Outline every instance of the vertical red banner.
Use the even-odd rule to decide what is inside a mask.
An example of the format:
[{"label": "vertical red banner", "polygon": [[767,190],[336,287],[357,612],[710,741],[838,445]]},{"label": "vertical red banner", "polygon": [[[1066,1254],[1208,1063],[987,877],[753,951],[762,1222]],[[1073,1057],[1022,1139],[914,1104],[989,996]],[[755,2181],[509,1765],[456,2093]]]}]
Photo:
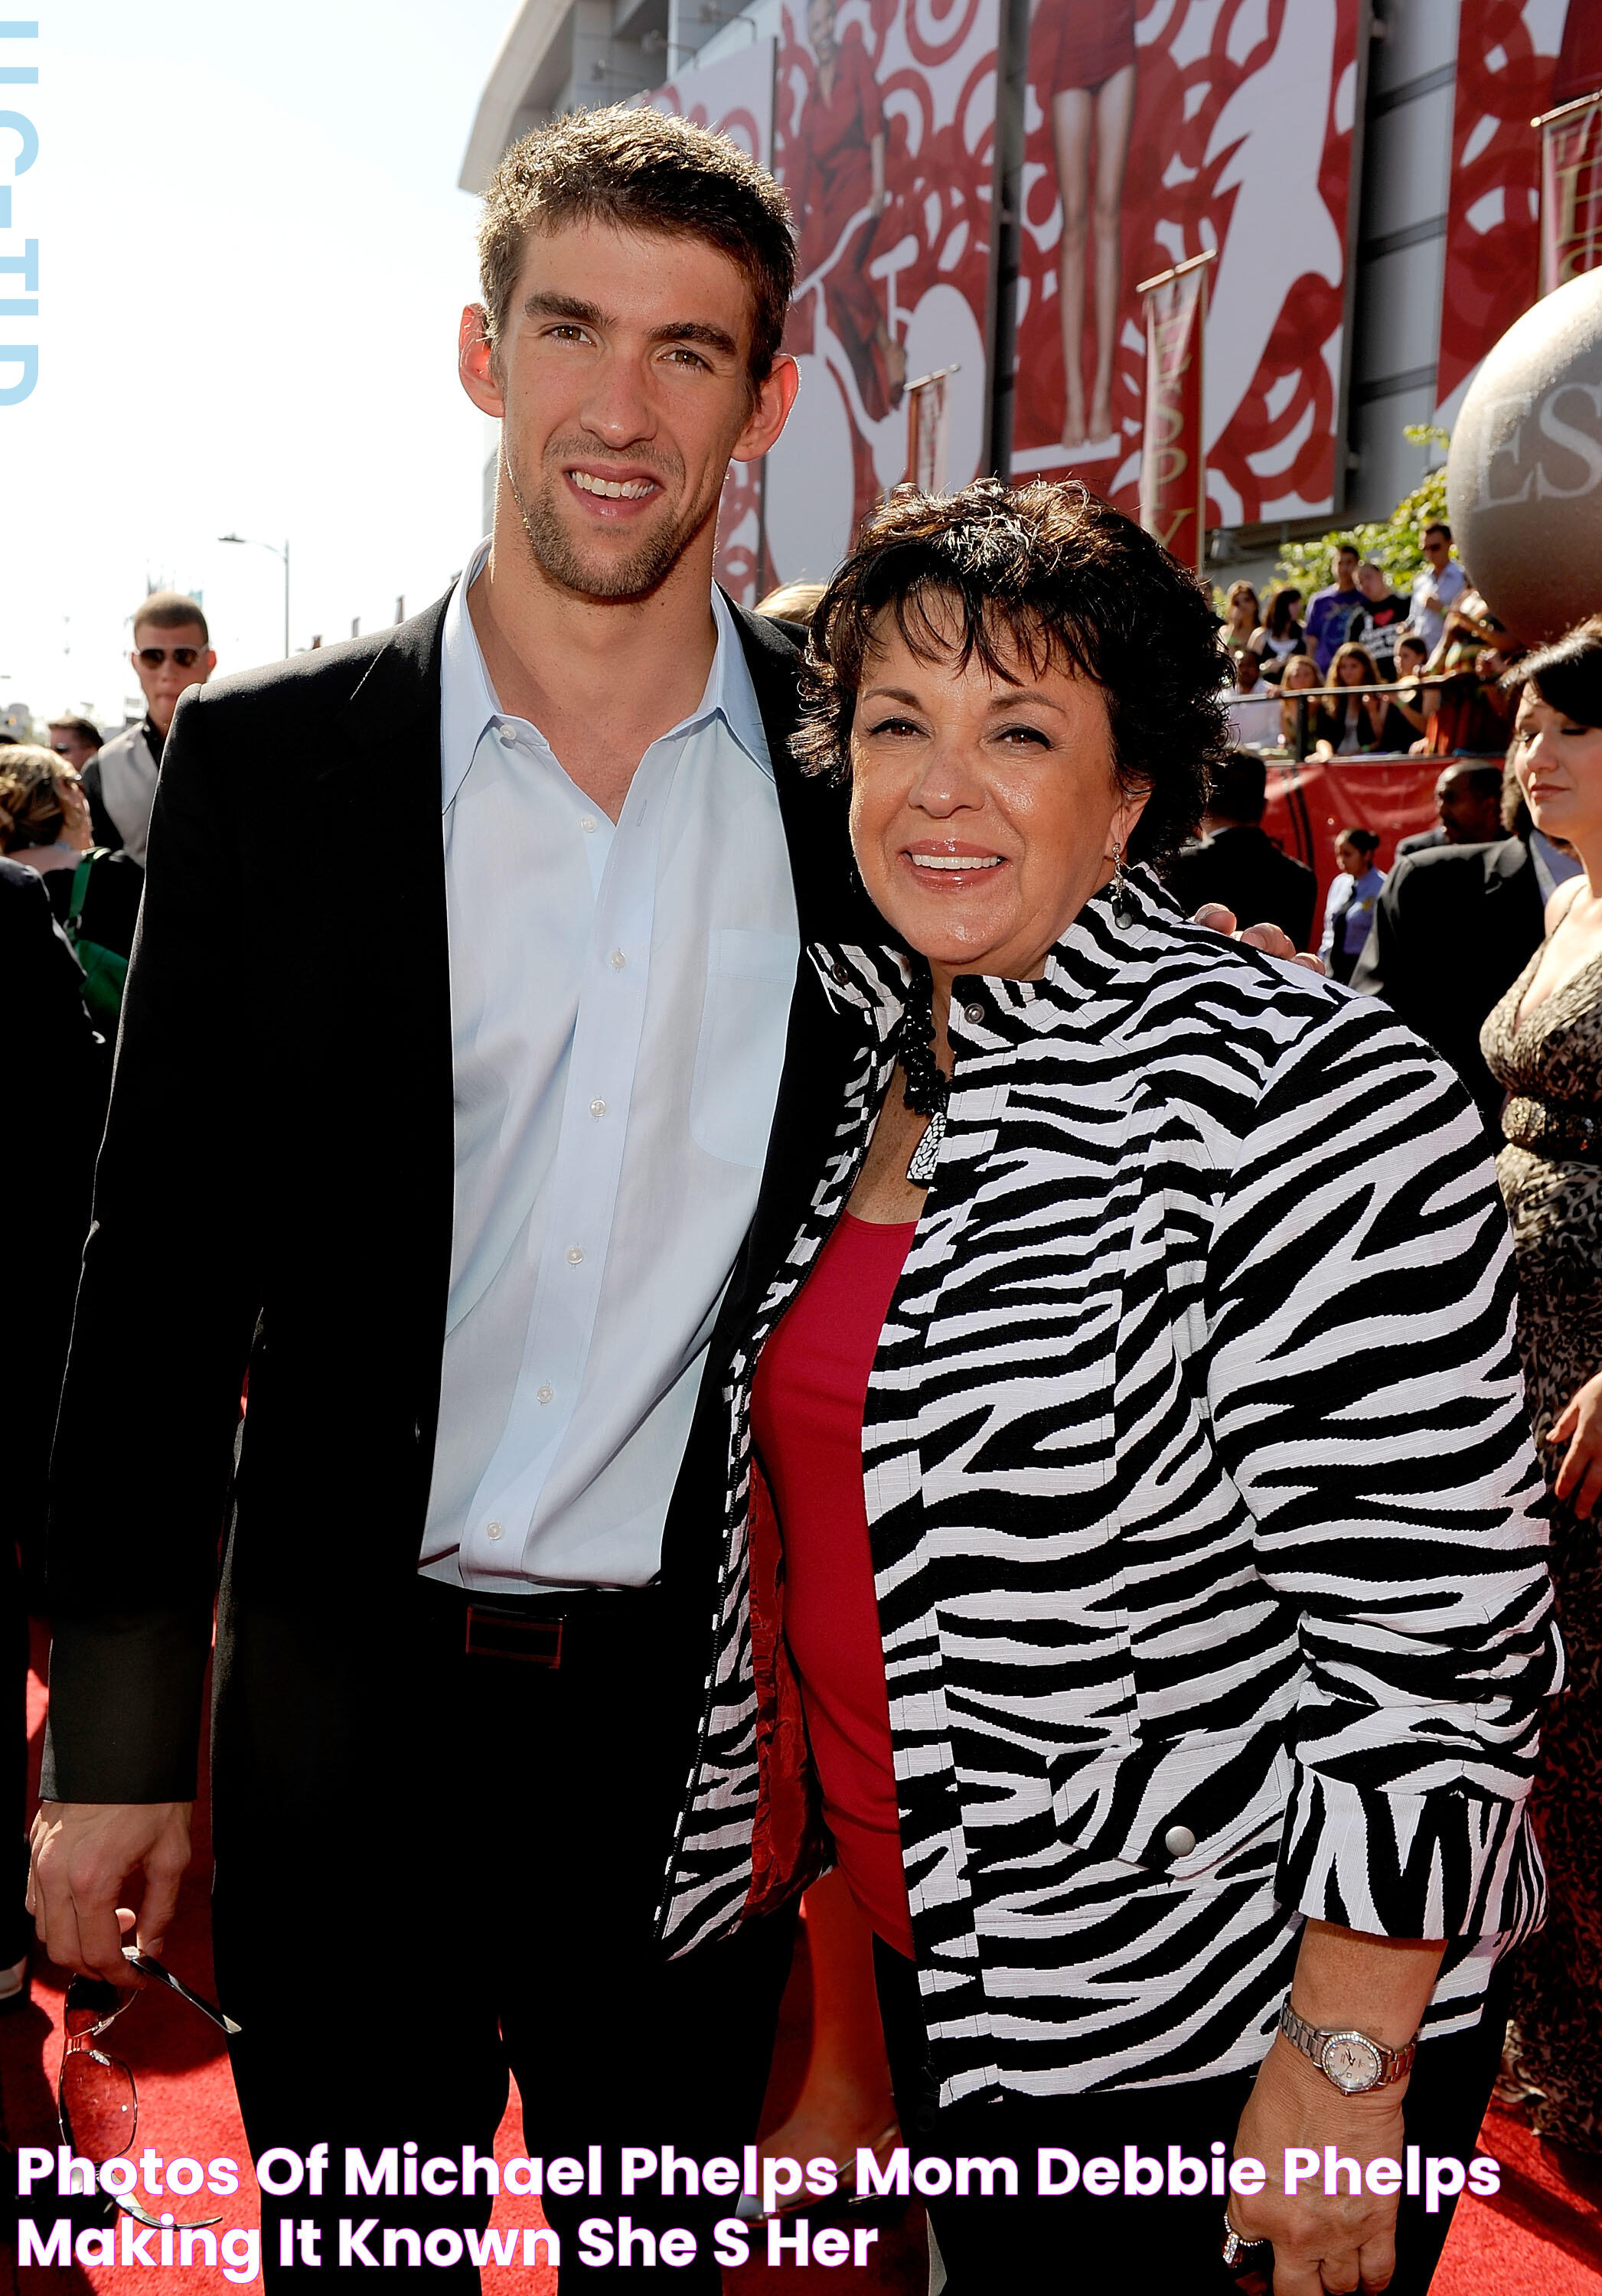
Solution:
[{"label": "vertical red banner", "polygon": [[1211,251],[1138,284],[1145,308],[1146,354],[1146,396],[1139,482],[1140,522],[1173,556],[1202,571],[1204,554],[1206,499],[1206,455],[1204,422],[1204,378],[1207,269],[1212,259]]},{"label": "vertical red banner", "polygon": [[1540,294],[1546,295],[1572,278],[1602,264],[1602,89],[1594,94],[1570,104],[1542,120]]}]

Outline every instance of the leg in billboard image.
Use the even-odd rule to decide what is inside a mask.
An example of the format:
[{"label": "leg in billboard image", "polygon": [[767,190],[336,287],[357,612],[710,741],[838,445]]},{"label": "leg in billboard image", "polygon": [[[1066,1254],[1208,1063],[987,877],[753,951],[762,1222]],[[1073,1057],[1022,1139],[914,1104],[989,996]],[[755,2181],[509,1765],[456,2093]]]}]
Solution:
[{"label": "leg in billboard image", "polygon": [[906,379],[905,350],[890,329],[881,295],[868,272],[885,206],[886,124],[872,64],[859,29],[854,24],[839,37],[834,0],[812,0],[807,21],[817,74],[803,107],[797,136],[803,154],[793,194],[801,233],[801,269],[804,276],[822,270],[829,324],[850,360],[867,416],[876,422],[900,404]]},{"label": "leg in billboard image", "polygon": [[[1505,1949],[1540,1918],[1541,1876],[1525,1805],[1543,1706],[1562,1670],[1538,1491],[1508,1319],[1508,1226],[1477,1121],[1450,1070],[1378,1003],[1210,936],[1179,916],[1154,873],[1187,832],[1228,751],[1215,620],[1203,590],[1153,537],[1077,484],[893,495],[872,516],[811,619],[812,689],[794,748],[819,779],[850,784],[852,855],[883,928],[872,942],[813,951],[821,987],[859,1054],[814,1161],[786,1141],[788,1217],[767,1240],[769,1282],[741,1311],[722,1406],[729,1537],[703,1669],[712,1685],[668,1880],[666,1939],[693,1950],[763,1903],[774,1851],[815,1795],[850,1891],[870,1927],[903,2152],[859,2151],[857,2187],[924,2195],[954,2296],[1055,2285],[1069,2256],[1088,2286],[1124,2285],[1147,2254],[1176,2291],[1226,2291],[1242,2268],[1285,2291],[1386,2286],[1423,2296],[1460,2192],[1495,2190],[1496,2162],[1473,2161],[1506,2026]],[[1451,1266],[1449,1296],[1419,1293],[1422,1264]]]},{"label": "leg in billboard image", "polygon": [[[1136,86],[1133,0],[1091,5],[1089,0],[1039,0],[1034,27],[1031,78],[1041,103],[1049,109],[1062,221],[1058,282],[1065,390],[1063,440],[1070,447],[1091,445],[1110,455],[1116,446],[1110,396],[1121,280],[1121,207]],[[1087,423],[1084,372],[1084,343],[1088,269],[1094,283],[1095,369]]]}]

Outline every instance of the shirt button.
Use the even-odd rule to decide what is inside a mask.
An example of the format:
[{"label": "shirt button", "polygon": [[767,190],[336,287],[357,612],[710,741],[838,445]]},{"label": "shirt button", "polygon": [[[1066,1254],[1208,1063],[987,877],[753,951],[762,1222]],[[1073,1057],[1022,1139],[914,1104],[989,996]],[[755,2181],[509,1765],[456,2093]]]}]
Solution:
[{"label": "shirt button", "polygon": [[582,1262],[584,1256],[582,1249],[575,1245],[569,1248],[565,1255],[569,1264],[576,1267]]},{"label": "shirt button", "polygon": [[601,1098],[595,1098],[589,1104],[589,1111],[593,1118],[602,1118],[606,1112],[606,1102]]},{"label": "shirt button", "polygon": [[579,826],[584,833],[592,834],[596,831],[598,824],[596,817],[587,815],[580,818]]},{"label": "shirt button", "polygon": [[976,1025],[983,1021],[986,1016],[986,1009],[983,1004],[974,1000],[964,1006],[964,1016],[969,1022]]},{"label": "shirt button", "polygon": [[554,1398],[554,1389],[548,1384],[542,1384],[536,1391],[538,1402],[541,1405],[548,1405]]},{"label": "shirt button", "polygon": [[1168,1830],[1163,1838],[1165,1850],[1173,1857],[1187,1857],[1196,1848],[1196,1838],[1192,1830],[1183,1824],[1177,1824]]},{"label": "shirt button", "polygon": [[624,968],[626,961],[624,952],[620,949],[615,949],[611,953],[609,962],[613,970],[620,971]]},{"label": "shirt button", "polygon": [[509,749],[516,745],[518,736],[514,726],[508,722],[503,720],[497,727],[497,737],[502,745]]},{"label": "shirt button", "polygon": [[504,1526],[498,1521],[491,1521],[486,1527],[486,1537],[492,1541],[499,1541],[505,1535]]}]

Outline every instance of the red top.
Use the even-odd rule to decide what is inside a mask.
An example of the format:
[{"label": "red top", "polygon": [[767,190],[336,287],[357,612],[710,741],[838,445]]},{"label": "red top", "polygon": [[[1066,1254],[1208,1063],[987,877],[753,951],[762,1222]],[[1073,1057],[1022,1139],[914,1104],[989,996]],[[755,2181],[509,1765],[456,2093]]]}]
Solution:
[{"label": "red top", "polygon": [[753,1387],[753,1430],[783,1536],[785,1563],[784,1630],[801,1692],[826,1815],[850,1891],[876,1933],[909,1958],[914,1951],[903,1866],[882,1641],[866,1516],[861,1444],[867,1389],[880,1335],[916,1224],[869,1224],[847,1213],[832,1234],[802,1291],[763,1349]]}]

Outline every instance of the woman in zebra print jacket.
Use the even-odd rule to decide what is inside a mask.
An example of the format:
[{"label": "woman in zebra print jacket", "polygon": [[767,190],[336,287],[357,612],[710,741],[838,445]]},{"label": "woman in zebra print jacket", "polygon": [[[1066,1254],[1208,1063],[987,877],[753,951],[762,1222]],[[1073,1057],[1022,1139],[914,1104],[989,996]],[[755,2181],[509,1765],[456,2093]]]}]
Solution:
[{"label": "woman in zebra print jacket", "polygon": [[[1147,868],[1185,833],[1220,749],[1220,656],[1200,588],[1137,527],[1074,488],[984,486],[940,502],[903,493],[879,513],[816,615],[809,763],[849,773],[857,865],[888,927],[885,946],[812,952],[849,1050],[850,1089],[805,1220],[731,1361],[727,1535],[701,1744],[670,1874],[663,1928],[676,1951],[727,1931],[809,1880],[829,1841],[876,1931],[880,1989],[902,2125],[934,2161],[1015,2160],[1016,2200],[964,2199],[922,2174],[954,2296],[1124,2267],[1138,2249],[1164,2287],[1207,2289],[1256,2264],[1280,2292],[1426,2285],[1450,2215],[1404,2161],[1470,2155],[1501,2046],[1500,1956],[1540,1920],[1543,1882],[1524,1814],[1540,1704],[1561,1674],[1516,1360],[1507,1227],[1476,1117],[1450,1072],[1378,1005],[1186,923]],[[1320,2163],[1318,2181],[1286,2190],[1286,2147]],[[1225,2188],[1227,2153],[1264,2168]],[[1031,2193],[1046,2161],[1064,2194]]]}]

